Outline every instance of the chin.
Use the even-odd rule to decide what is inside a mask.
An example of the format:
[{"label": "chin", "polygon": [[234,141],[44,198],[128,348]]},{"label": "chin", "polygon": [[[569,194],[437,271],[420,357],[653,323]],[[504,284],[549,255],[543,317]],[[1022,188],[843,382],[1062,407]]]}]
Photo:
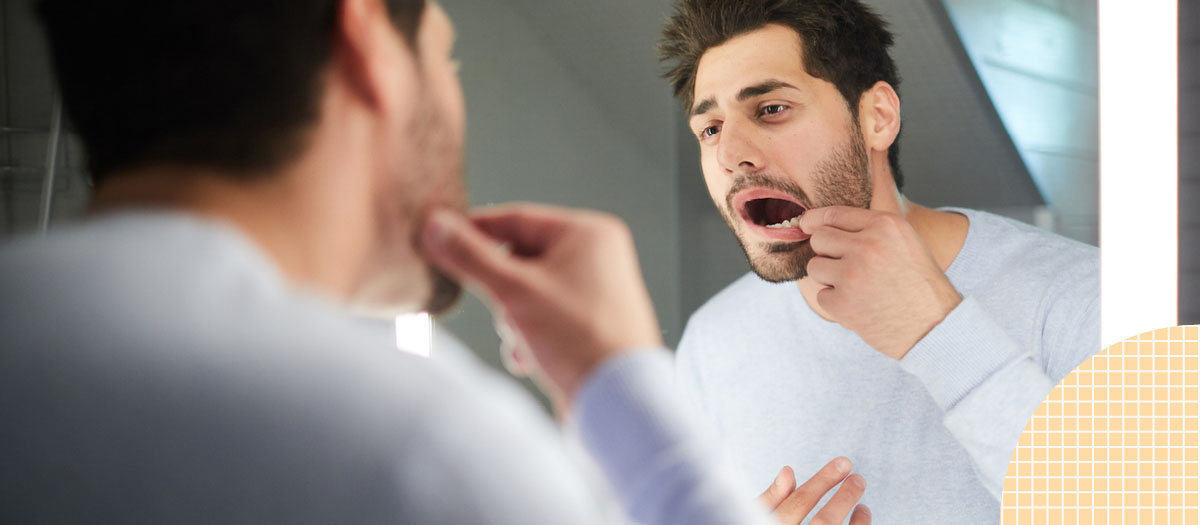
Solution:
[{"label": "chin", "polygon": [[807,277],[807,264],[816,254],[812,249],[808,241],[801,242],[760,244],[753,254],[743,241],[742,245],[753,272],[765,281],[779,283],[796,281]]},{"label": "chin", "polygon": [[439,315],[445,313],[457,305],[462,296],[462,286],[456,281],[436,270],[431,270],[432,276],[432,289],[426,301],[423,310],[433,315]]}]

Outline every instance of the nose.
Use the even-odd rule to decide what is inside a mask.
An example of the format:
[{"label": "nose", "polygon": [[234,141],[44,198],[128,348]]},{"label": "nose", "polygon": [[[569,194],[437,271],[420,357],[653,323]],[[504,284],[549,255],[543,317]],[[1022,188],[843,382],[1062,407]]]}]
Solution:
[{"label": "nose", "polygon": [[759,171],[765,168],[765,158],[759,146],[753,127],[739,122],[727,120],[722,126],[720,138],[717,148],[718,161],[724,170],[729,174]]}]

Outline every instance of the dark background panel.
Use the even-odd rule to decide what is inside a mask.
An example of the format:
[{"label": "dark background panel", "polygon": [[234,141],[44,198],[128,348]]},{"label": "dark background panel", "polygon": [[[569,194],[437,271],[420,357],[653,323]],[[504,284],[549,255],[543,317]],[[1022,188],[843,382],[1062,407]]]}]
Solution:
[{"label": "dark background panel", "polygon": [[1180,279],[1179,286],[1179,324],[1200,324],[1200,0],[1180,0],[1179,38],[1180,42],[1179,63],[1180,101],[1179,137],[1180,165],[1179,206],[1180,216],[1179,233],[1180,237],[1179,252]]}]

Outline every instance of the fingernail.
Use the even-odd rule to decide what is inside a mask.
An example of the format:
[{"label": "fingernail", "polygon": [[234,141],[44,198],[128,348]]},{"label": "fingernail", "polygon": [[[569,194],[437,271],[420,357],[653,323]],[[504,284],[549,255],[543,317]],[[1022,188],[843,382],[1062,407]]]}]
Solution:
[{"label": "fingernail", "polygon": [[843,474],[849,473],[851,469],[851,465],[850,461],[846,458],[842,457],[835,460],[834,466],[838,473]]},{"label": "fingernail", "polygon": [[871,516],[871,512],[869,508],[869,507],[864,504],[861,504],[857,506],[859,512],[866,516],[866,517],[870,517]]},{"label": "fingernail", "polygon": [[859,475],[852,475],[847,479],[855,486],[861,489],[865,489],[866,484],[865,482],[865,478]]}]

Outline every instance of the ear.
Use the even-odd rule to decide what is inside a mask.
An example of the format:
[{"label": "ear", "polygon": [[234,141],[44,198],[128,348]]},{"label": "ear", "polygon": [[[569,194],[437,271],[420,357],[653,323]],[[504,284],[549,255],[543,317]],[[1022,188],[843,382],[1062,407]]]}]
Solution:
[{"label": "ear", "polygon": [[859,108],[860,125],[864,136],[865,144],[868,150],[886,152],[892,145],[898,136],[901,125],[900,101],[898,95],[892,86],[886,82],[879,81],[863,94],[860,99]]},{"label": "ear", "polygon": [[415,73],[411,68],[407,69],[402,65],[412,63],[412,55],[391,22],[383,0],[342,0],[338,11],[337,38],[338,45],[335,54],[335,74],[340,76],[352,93],[373,109],[390,113],[400,102],[400,95],[405,93],[404,82]]}]

